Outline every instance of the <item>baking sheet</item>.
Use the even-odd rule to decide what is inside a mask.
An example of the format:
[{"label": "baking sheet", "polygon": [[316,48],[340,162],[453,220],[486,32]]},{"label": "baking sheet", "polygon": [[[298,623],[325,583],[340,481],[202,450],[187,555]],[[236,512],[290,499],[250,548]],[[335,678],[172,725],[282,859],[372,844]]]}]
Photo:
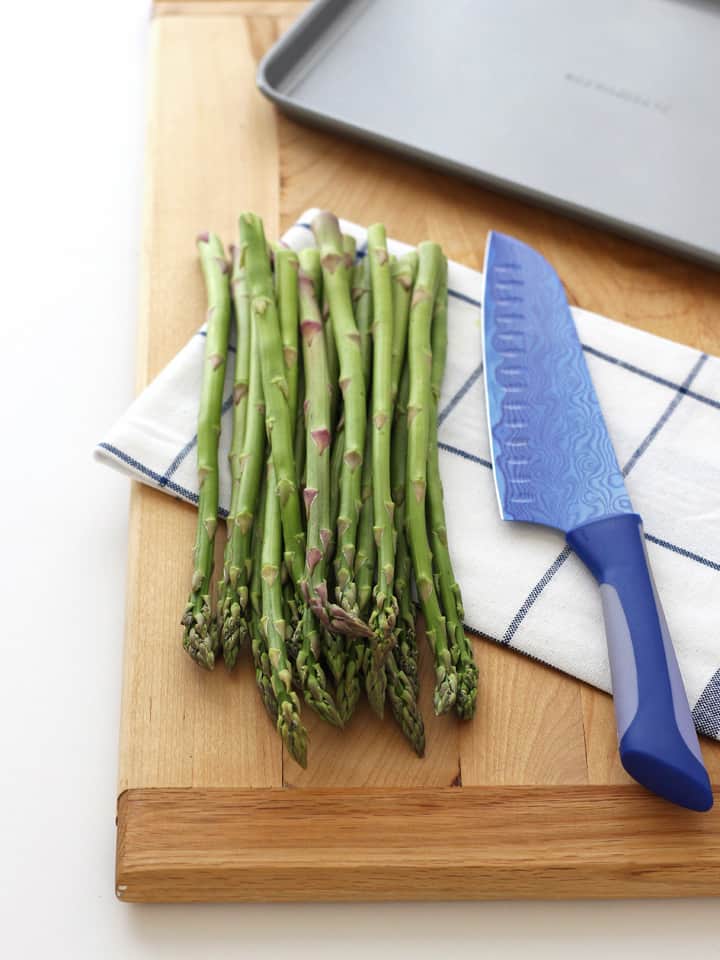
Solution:
[{"label": "baking sheet", "polygon": [[699,0],[607,0],[603,3],[572,0],[508,0],[501,4],[488,0],[319,0],[262,60],[257,78],[260,89],[286,111],[302,118],[368,140],[490,185],[595,221],[715,265],[720,265],[720,187],[716,172],[720,167],[720,57],[720,6]]}]

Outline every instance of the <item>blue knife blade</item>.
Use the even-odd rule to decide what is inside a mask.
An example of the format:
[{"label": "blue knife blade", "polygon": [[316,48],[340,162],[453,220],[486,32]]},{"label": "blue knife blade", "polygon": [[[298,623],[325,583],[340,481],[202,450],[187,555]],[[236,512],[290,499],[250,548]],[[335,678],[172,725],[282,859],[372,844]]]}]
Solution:
[{"label": "blue knife blade", "polygon": [[530,248],[509,237],[492,232],[487,247],[485,268],[484,335],[487,405],[492,440],[491,449],[500,510],[504,519],[544,524],[568,532],[585,522],[605,516],[633,512],[559,277],[547,262]]},{"label": "blue knife blade", "polygon": [[641,518],[634,513],[588,370],[563,287],[554,269],[538,252],[516,239],[491,231],[486,248],[483,305],[483,344],[488,423],[496,489],[502,519],[546,525],[564,532],[568,543],[590,570],[600,586],[609,655],[621,762],[638,782],[672,802],[698,811],[711,808],[713,797],[665,618],[648,564]]}]

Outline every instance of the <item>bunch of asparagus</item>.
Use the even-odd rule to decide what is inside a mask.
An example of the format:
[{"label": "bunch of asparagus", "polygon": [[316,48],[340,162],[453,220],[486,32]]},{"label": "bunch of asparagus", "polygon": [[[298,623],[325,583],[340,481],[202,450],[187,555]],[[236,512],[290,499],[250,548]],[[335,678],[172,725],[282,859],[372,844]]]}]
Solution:
[{"label": "bunch of asparagus", "polygon": [[[328,722],[339,727],[349,723],[364,686],[371,707],[382,717],[385,703],[419,756],[425,751],[425,732],[420,710],[414,581],[435,669],[434,709],[438,715],[454,709],[464,719],[474,715],[478,677],[471,646],[464,633],[462,601],[450,559],[438,459],[437,414],[447,348],[447,263],[438,244],[427,242],[397,259],[389,254],[382,224],[369,228],[367,254],[356,261],[355,240],[342,234],[336,216],[324,211],[311,224],[317,245],[297,253],[281,246],[269,250],[260,218],[248,212],[239,217],[239,241],[228,262],[220,239],[211,233],[197,237],[208,300],[206,345],[198,424],[198,521],[191,592],[182,620],[185,650],[200,666],[211,670],[220,654],[231,670],[243,645],[249,644],[261,697],[291,755],[304,766],[307,758],[307,733],[301,719],[300,698]],[[218,521],[218,448],[230,326],[234,314],[236,334],[230,461],[232,488],[222,575],[217,578],[217,607],[212,606],[213,553]]]}]

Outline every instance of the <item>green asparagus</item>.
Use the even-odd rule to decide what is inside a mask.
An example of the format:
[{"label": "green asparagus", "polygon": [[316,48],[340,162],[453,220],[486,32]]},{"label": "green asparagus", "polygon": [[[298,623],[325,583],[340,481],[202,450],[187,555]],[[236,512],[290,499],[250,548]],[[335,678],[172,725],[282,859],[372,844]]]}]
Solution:
[{"label": "green asparagus", "polygon": [[218,583],[218,621],[224,661],[229,670],[233,668],[240,648],[248,634],[248,628],[241,599],[238,581],[242,562],[240,545],[242,536],[235,524],[239,509],[244,443],[247,415],[252,346],[250,304],[244,268],[241,264],[238,247],[231,247],[232,263],[231,287],[235,318],[236,340],[236,355],[233,394],[232,436],[229,457],[231,480],[231,497],[227,525],[227,536],[224,557],[223,574]]},{"label": "green asparagus", "polygon": [[397,535],[396,552],[396,594],[398,598],[399,614],[395,655],[398,667],[410,680],[416,696],[419,692],[418,669],[418,656],[415,627],[416,611],[411,591],[412,564],[407,541],[406,518],[406,494],[405,485],[408,438],[407,411],[409,384],[409,374],[407,364],[403,371],[397,398],[391,450],[391,476]]},{"label": "green asparagus", "polygon": [[[355,575],[358,593],[358,605],[360,618],[366,619],[373,589],[377,549],[373,529],[371,433],[369,429],[366,433],[366,445],[362,471],[361,490],[361,507],[357,538],[357,549],[355,563]],[[366,637],[348,637],[346,646],[344,671],[337,684],[336,699],[339,711],[344,723],[348,723],[357,705],[361,690],[361,679],[365,669],[368,650]]]},{"label": "green asparagus", "polygon": [[410,303],[418,266],[418,254],[414,251],[410,251],[393,262],[391,269],[393,283],[392,284],[393,310],[394,321],[392,343],[391,388],[391,401],[395,405],[402,372],[405,364]]},{"label": "green asparagus", "polygon": [[240,456],[234,459],[232,495],[228,520],[228,538],[226,546],[222,594],[219,606],[221,636],[227,664],[232,664],[239,643],[247,632],[248,587],[252,563],[252,532],[257,513],[257,503],[260,491],[264,459],[265,433],[265,411],[260,362],[260,345],[256,327],[249,304],[249,293],[245,263],[245,245],[241,243],[234,255],[234,277],[242,282],[235,287],[236,311],[244,310],[246,300],[250,315],[248,319],[248,352],[249,356],[248,395]]},{"label": "green asparagus", "polygon": [[442,483],[439,466],[437,416],[447,351],[447,261],[443,265],[438,293],[435,300],[432,327],[431,405],[428,459],[427,515],[436,583],[446,621],[448,641],[451,657],[457,673],[457,695],[455,709],[462,719],[469,719],[474,715],[477,696],[478,675],[471,644],[465,633],[463,625],[463,609],[460,589],[456,581],[449,552]]},{"label": "green asparagus", "polygon": [[[438,408],[447,350],[447,264],[438,245],[427,243],[397,258],[389,256],[384,228],[378,223],[368,230],[367,255],[356,263],[355,239],[341,234],[338,219],[324,211],[311,224],[318,247],[297,253],[284,246],[268,249],[261,219],[247,212],[239,218],[239,243],[228,266],[220,239],[209,233],[197,238],[209,303],[198,427],[199,502],[192,588],[182,620],[185,649],[197,663],[212,670],[220,650],[229,670],[247,637],[260,696],[291,755],[304,766],[307,760],[307,734],[300,716],[300,699],[339,728],[351,719],[363,682],[372,708],[382,716],[386,698],[395,719],[418,755],[425,750],[425,731],[419,705],[418,658],[412,580],[416,583],[435,671],[434,709],[438,715],[453,708],[464,719],[474,715],[479,674],[463,626],[462,599],[450,559],[438,451]],[[218,443],[233,300],[237,343],[233,382],[232,433],[229,456],[231,487],[223,570],[217,582],[217,615],[211,613],[213,550],[219,507]]]},{"label": "green asparagus", "polygon": [[274,492],[279,499],[284,539],[284,560],[293,583],[297,587],[303,574],[305,541],[293,452],[295,422],[290,415],[289,392],[284,363],[280,328],[265,237],[261,220],[252,213],[241,214],[239,225],[248,285],[250,289],[253,330],[257,332],[260,352],[260,361],[266,416],[266,426],[277,485]]},{"label": "green asparagus", "polygon": [[282,534],[279,498],[273,494],[277,483],[272,457],[267,464],[267,482],[262,549],[262,610],[261,627],[264,634],[271,671],[272,690],[277,704],[277,729],[291,756],[304,768],[307,763],[307,734],[300,717],[300,703],[292,687],[292,674],[286,651],[286,635],[288,627],[284,618],[281,586]]},{"label": "green asparagus", "polygon": [[249,594],[251,649],[257,684],[264,704],[270,716],[276,721],[278,708],[272,683],[272,672],[265,635],[261,625],[262,617],[262,556],[266,494],[266,487],[263,483],[257,510],[257,516],[252,528],[252,573],[250,581]]},{"label": "green asparagus", "polygon": [[[326,569],[331,540],[330,519],[330,465],[331,443],[327,361],[322,320],[312,276],[318,255],[316,250],[306,250],[300,254],[299,286],[302,348],[306,383],[306,482],[304,497],[307,520],[307,538],[304,573],[300,583],[305,607],[302,620],[304,641],[297,662],[306,701],[317,708],[318,689],[322,694],[320,712],[333,722],[341,722],[325,684],[324,672],[320,666],[320,636],[318,616],[328,622]],[[334,674],[342,673],[342,664],[332,658],[329,663]]]},{"label": "green asparagus", "polygon": [[383,715],[386,685],[385,662],[395,640],[398,606],[394,591],[395,556],[394,506],[391,494],[390,471],[390,446],[392,422],[391,391],[393,324],[393,299],[389,257],[384,226],[375,223],[368,231],[368,257],[370,261],[373,304],[372,413],[369,429],[372,436],[372,472],[373,530],[378,551],[376,579],[369,625],[373,631],[366,666],[366,689],[371,706],[379,716]]},{"label": "green asparagus", "polygon": [[193,660],[207,669],[213,669],[219,646],[217,624],[211,605],[211,591],[215,536],[217,525],[219,489],[218,450],[231,309],[228,266],[221,241],[215,234],[201,234],[198,238],[198,246],[207,289],[208,310],[202,388],[199,407],[197,437],[197,463],[199,487],[198,518],[191,591],[181,622],[184,628],[183,646]]},{"label": "green asparagus", "polygon": [[431,405],[431,327],[433,306],[442,267],[442,251],[436,243],[421,243],[418,249],[419,257],[418,272],[411,303],[408,342],[409,389],[408,416],[408,445],[406,489],[407,526],[417,588],[425,617],[428,642],[434,658],[435,678],[434,707],[436,714],[445,713],[454,706],[457,692],[457,674],[449,651],[445,618],[440,608],[433,578],[432,559],[427,532],[425,507],[427,483],[427,449],[429,437]]},{"label": "green asparagus", "polygon": [[344,445],[340,500],[337,524],[336,559],[336,604],[333,613],[333,627],[349,633],[371,633],[358,618],[357,592],[354,577],[355,544],[360,504],[360,485],[366,426],[365,420],[366,402],[359,337],[353,313],[348,276],[337,217],[329,213],[319,213],[314,220],[312,226],[320,251],[324,290],[327,296],[340,366],[339,384],[344,400]]},{"label": "green asparagus", "polygon": [[387,683],[387,691],[393,715],[400,728],[415,750],[419,757],[423,757],[425,750],[425,729],[412,682],[399,666],[396,651],[392,649],[388,654],[386,670],[388,676]]},{"label": "green asparagus", "polygon": [[360,344],[364,378],[367,387],[370,381],[372,357],[371,349],[372,303],[370,268],[370,261],[367,255],[354,267],[352,281],[352,297],[356,323],[360,337]]},{"label": "green asparagus", "polygon": [[274,250],[275,289],[282,341],[283,360],[288,391],[287,398],[291,424],[295,424],[298,410],[298,381],[299,367],[298,344],[298,255],[291,249],[278,245]]}]

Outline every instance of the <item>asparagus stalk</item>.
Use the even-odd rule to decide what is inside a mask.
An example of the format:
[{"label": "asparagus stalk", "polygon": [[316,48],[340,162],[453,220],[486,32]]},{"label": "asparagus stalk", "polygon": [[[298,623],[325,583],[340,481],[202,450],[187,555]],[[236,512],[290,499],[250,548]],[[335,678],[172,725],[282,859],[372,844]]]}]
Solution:
[{"label": "asparagus stalk", "polygon": [[232,265],[231,288],[235,315],[236,337],[236,357],[234,377],[232,435],[229,461],[232,484],[230,506],[227,522],[227,537],[224,555],[223,575],[218,584],[218,621],[224,661],[228,669],[232,669],[236,663],[238,652],[248,633],[243,603],[241,599],[238,581],[242,564],[241,531],[235,524],[240,505],[241,478],[243,470],[243,455],[247,415],[252,347],[250,303],[244,268],[241,264],[238,247],[231,247]]},{"label": "asparagus stalk", "polygon": [[434,698],[435,714],[445,713],[454,706],[457,690],[457,674],[449,651],[445,619],[440,608],[433,578],[432,559],[427,533],[425,509],[427,481],[427,450],[429,438],[431,406],[431,348],[430,335],[433,305],[442,266],[442,251],[437,244],[423,243],[418,247],[419,259],[418,272],[411,303],[408,344],[409,386],[408,419],[408,444],[406,494],[408,533],[417,587],[425,618],[427,637],[434,659],[436,680]]},{"label": "asparagus stalk", "polygon": [[287,399],[291,423],[295,425],[298,408],[298,380],[299,368],[298,345],[298,254],[293,250],[278,244],[274,250],[275,289],[282,341],[283,358],[288,392]]},{"label": "asparagus stalk", "polygon": [[361,617],[367,617],[373,589],[377,551],[373,526],[373,469],[372,446],[372,430],[367,430],[366,443],[361,482],[361,508],[357,539],[357,549],[355,565],[355,574],[358,593],[358,603]]},{"label": "asparagus stalk", "polygon": [[301,612],[298,606],[296,591],[287,574],[282,584],[284,610],[287,623],[294,626],[288,633],[286,641],[287,655],[292,667],[294,680],[298,688],[302,688],[300,677],[297,671],[297,660],[302,646],[301,623]]},{"label": "asparagus stalk", "polygon": [[277,729],[291,756],[304,768],[307,763],[307,733],[300,719],[300,703],[292,687],[292,675],[285,646],[287,627],[283,614],[281,579],[282,547],[281,512],[279,498],[274,495],[277,481],[272,457],[267,465],[267,482],[262,549],[262,613],[261,626],[265,637],[270,665],[272,689],[277,705]]},{"label": "asparagus stalk", "polygon": [[367,389],[370,379],[372,359],[372,344],[371,339],[372,333],[373,307],[371,287],[370,261],[367,255],[354,267],[352,282],[352,298],[354,307],[356,323],[360,337],[360,345],[364,377]]},{"label": "asparagus stalk", "polygon": [[392,368],[393,316],[392,278],[384,226],[375,223],[368,230],[368,257],[370,261],[373,304],[372,411],[370,427],[372,452],[373,529],[378,551],[377,564],[377,577],[373,591],[373,603],[369,624],[373,631],[369,654],[366,661],[366,689],[371,705],[378,715],[383,716],[386,685],[385,662],[395,639],[398,606],[394,591],[395,547],[394,506],[391,494],[390,469],[390,446],[392,422],[391,384]]},{"label": "asparagus stalk", "polygon": [[394,718],[420,758],[425,754],[425,733],[423,720],[417,701],[416,693],[410,679],[399,666],[396,650],[391,650],[388,655],[386,669],[388,677],[387,684],[388,697]]},{"label": "asparagus stalk", "polygon": [[252,572],[249,591],[251,648],[257,684],[264,704],[270,716],[276,721],[278,708],[272,683],[272,672],[265,635],[261,625],[262,615],[262,551],[264,535],[264,518],[266,499],[266,487],[263,483],[258,505],[257,516],[252,528]]},{"label": "asparagus stalk", "polygon": [[[366,441],[361,480],[361,506],[358,525],[355,571],[359,615],[363,620],[367,617],[374,578],[376,551],[373,528],[371,431],[366,429]],[[370,386],[372,359],[372,304],[370,266],[369,258],[365,256],[353,269],[351,294],[360,340],[364,384],[367,395]],[[336,697],[339,711],[345,723],[349,721],[358,703],[367,652],[367,647],[363,637],[349,638],[346,648],[345,671],[337,686]],[[339,452],[338,463],[342,455],[341,442],[336,441],[335,449]],[[333,491],[339,487],[333,482]],[[338,469],[338,483],[341,476]]]},{"label": "asparagus stalk", "polygon": [[[248,346],[249,364],[246,418],[240,455],[235,461],[232,495],[228,520],[228,540],[226,545],[222,594],[219,609],[220,630],[226,662],[230,667],[237,655],[239,643],[247,631],[248,587],[252,564],[252,531],[256,518],[264,458],[265,436],[265,411],[260,358],[260,343],[256,325],[250,308]],[[245,248],[242,244],[235,252],[235,278],[242,278],[242,284],[235,287],[236,310],[245,308],[244,300],[249,301],[249,289],[245,264]],[[244,294],[238,305],[238,290]]]},{"label": "asparagus stalk", "polygon": [[356,253],[356,242],[355,238],[347,234],[342,234],[342,246],[348,282],[352,294],[352,284],[353,270],[355,265]]},{"label": "asparagus stalk", "polygon": [[[326,687],[324,673],[320,665],[320,635],[316,613],[327,621],[327,584],[326,580],[327,558],[331,542],[329,493],[331,440],[327,361],[322,320],[312,276],[318,255],[316,250],[306,250],[300,254],[299,290],[301,317],[300,325],[306,385],[305,415],[306,425],[306,483],[304,498],[307,517],[307,539],[304,574],[301,581],[302,595],[305,606],[303,614],[303,641],[297,664],[306,700],[328,719],[339,724],[340,720]],[[333,673],[342,672],[334,657],[330,662]]]},{"label": "asparagus stalk", "polygon": [[212,670],[219,647],[217,624],[212,612],[210,597],[219,493],[218,449],[231,308],[228,266],[221,241],[215,234],[201,234],[198,238],[198,247],[207,290],[208,309],[204,367],[198,418],[197,461],[199,484],[198,520],[194,556],[194,569],[189,597],[181,623],[184,628],[183,646],[192,659],[205,668]]},{"label": "asparagus stalk", "polygon": [[243,213],[239,221],[241,248],[251,295],[253,330],[257,332],[266,416],[266,428],[270,442],[276,487],[273,491],[279,500],[284,538],[285,562],[293,584],[297,587],[303,574],[305,541],[293,450],[295,423],[290,416],[289,391],[285,370],[280,329],[264,232],[261,219],[251,213]]},{"label": "asparagus stalk", "polygon": [[305,464],[305,433],[304,400],[305,387],[304,382],[304,372],[299,362],[298,383],[298,403],[295,422],[294,445],[294,455],[296,478],[298,489],[304,488]]},{"label": "asparagus stalk", "polygon": [[410,682],[416,698],[419,692],[417,649],[415,629],[416,610],[411,595],[412,564],[407,543],[405,489],[408,432],[407,413],[409,385],[409,370],[406,361],[410,302],[418,268],[418,255],[416,251],[410,251],[392,263],[394,324],[393,331],[391,392],[395,410],[391,449],[391,479],[396,525],[396,593],[399,604],[399,616],[395,657],[398,669]]},{"label": "asparagus stalk", "polygon": [[[377,552],[373,528],[371,433],[369,429],[366,433],[366,445],[362,471],[361,490],[362,503],[358,527],[355,572],[358,595],[358,605],[360,618],[366,619],[372,594]],[[337,681],[336,698],[339,711],[344,723],[348,723],[358,703],[361,687],[361,678],[365,670],[368,648],[364,637],[349,637],[346,648],[345,667],[342,677]]]},{"label": "asparagus stalk", "polygon": [[335,533],[337,526],[339,507],[341,479],[344,449],[344,422],[341,420],[336,427],[330,462],[330,522],[332,535],[331,540],[331,546],[328,557],[328,563],[334,557],[336,545]]},{"label": "asparagus stalk", "polygon": [[353,314],[350,289],[338,221],[331,213],[317,214],[312,226],[320,251],[323,276],[323,288],[327,296],[340,366],[340,386],[344,401],[344,448],[337,530],[335,627],[350,632],[370,633],[359,620],[354,570],[357,526],[359,517],[361,473],[366,431],[366,396],[363,376],[359,337]]},{"label": "asparagus stalk", "polygon": [[443,489],[439,466],[437,417],[447,352],[447,262],[444,260],[437,297],[435,301],[432,325],[431,407],[428,458],[427,516],[436,582],[446,620],[448,640],[452,661],[457,672],[458,682],[455,709],[462,719],[469,719],[474,715],[477,697],[478,675],[471,644],[464,632],[463,621],[464,614],[460,589],[455,578],[448,545]]},{"label": "asparagus stalk", "polygon": [[416,611],[411,592],[412,562],[408,548],[406,524],[406,493],[405,488],[408,439],[407,412],[409,381],[408,366],[404,366],[397,398],[391,450],[391,477],[397,534],[396,553],[396,593],[399,605],[399,614],[395,655],[398,667],[410,680],[416,696],[419,692],[418,671],[418,656],[415,627]]},{"label": "asparagus stalk", "polygon": [[320,299],[326,349],[329,380],[331,419],[332,428],[335,429],[338,420],[340,403],[339,372],[339,360],[334,331],[330,313],[330,303],[321,272],[320,283],[321,294]]},{"label": "asparagus stalk", "polygon": [[410,251],[393,262],[391,267],[392,281],[393,312],[394,320],[392,343],[391,388],[392,404],[396,403],[401,376],[405,363],[410,303],[418,266],[418,254],[414,251]]},{"label": "asparagus stalk", "polygon": [[[393,395],[396,399],[391,448],[391,487],[395,511],[396,534],[395,591],[398,598],[399,614],[396,629],[396,647],[389,653],[386,668],[388,683],[388,697],[395,720],[420,757],[424,754],[425,742],[424,725],[418,702],[419,689],[417,648],[415,629],[415,608],[411,596],[411,560],[407,543],[405,489],[408,437],[407,410],[409,386],[409,370],[404,360],[406,353],[409,307],[411,294],[407,292],[405,283],[401,280],[393,284],[394,325],[393,330]],[[405,263],[393,266],[394,278],[399,269],[401,278],[407,265],[413,282],[417,271],[417,256],[414,252],[405,258]],[[403,371],[400,377],[398,366]]]},{"label": "asparagus stalk", "polygon": [[[400,620],[398,624],[398,646],[389,651],[385,666],[388,698],[394,718],[419,756],[424,755],[425,743],[424,724],[417,700],[418,692],[414,616],[410,598],[410,560],[404,529],[398,528],[398,546],[404,545],[404,560],[399,550],[396,559],[396,587],[400,604]],[[372,472],[366,465],[372,458],[367,450],[363,471],[363,505],[359,524],[356,572],[361,614],[365,613],[371,594],[375,566],[376,546],[372,528],[372,498],[371,494]],[[356,705],[359,693],[359,673],[364,669],[367,652],[364,642],[356,639],[350,649],[344,680],[337,693],[338,707],[345,722],[349,720]],[[396,513],[396,520],[404,513],[404,496],[405,458],[407,447],[407,426],[405,416],[405,440],[398,463],[402,493],[401,513]],[[407,403],[407,374],[403,377],[405,406]],[[403,610],[410,618],[410,624],[403,620]],[[398,459],[393,448],[393,470]],[[393,430],[393,443],[395,443],[397,430]]]}]

